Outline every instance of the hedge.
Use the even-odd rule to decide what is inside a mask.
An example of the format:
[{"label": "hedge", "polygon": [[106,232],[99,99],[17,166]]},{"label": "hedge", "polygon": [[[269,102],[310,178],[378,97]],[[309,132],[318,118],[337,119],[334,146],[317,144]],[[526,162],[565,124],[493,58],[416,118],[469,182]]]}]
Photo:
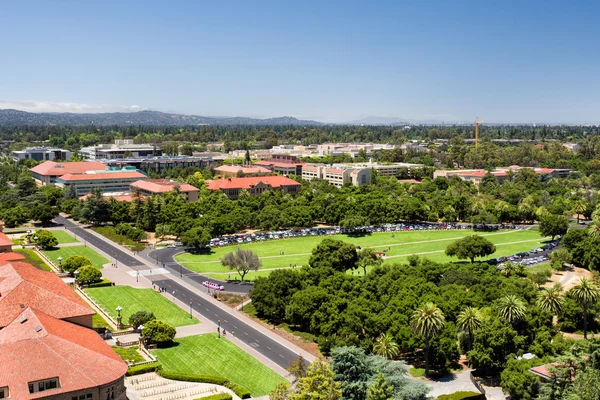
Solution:
[{"label": "hedge", "polygon": [[159,363],[158,362],[154,362],[154,363],[145,364],[136,366],[133,366],[129,368],[126,375],[128,376],[132,376],[151,372],[159,372],[161,367]]},{"label": "hedge", "polygon": [[477,392],[469,391],[461,391],[450,394],[441,395],[436,398],[439,400],[484,400],[486,399],[485,395]]},{"label": "hedge", "polygon": [[194,382],[199,382],[219,385],[224,386],[230,389],[238,396],[243,399],[250,398],[252,393],[246,388],[235,384],[222,377],[207,375],[195,375],[163,370],[158,370],[159,375],[166,379]]},{"label": "hedge", "polygon": [[193,400],[232,400],[232,396],[230,394],[226,393],[219,393],[221,394],[217,394],[203,397],[195,399]]},{"label": "hedge", "polygon": [[91,288],[95,288],[102,287],[112,286],[112,282],[108,279],[103,279],[99,282],[89,284],[90,289]]}]

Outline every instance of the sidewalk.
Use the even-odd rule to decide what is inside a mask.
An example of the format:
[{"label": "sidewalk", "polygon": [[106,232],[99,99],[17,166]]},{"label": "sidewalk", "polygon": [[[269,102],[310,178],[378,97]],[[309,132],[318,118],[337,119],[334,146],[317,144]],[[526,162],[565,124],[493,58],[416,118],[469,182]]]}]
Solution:
[{"label": "sidewalk", "polygon": [[[123,251],[133,256],[140,261],[140,265],[135,268],[130,268],[119,263],[117,268],[108,265],[102,270],[103,276],[119,285],[125,285],[137,288],[153,288],[153,284],[149,277],[167,279],[171,279],[212,303],[224,311],[273,340],[297,354],[303,356],[308,362],[312,362],[316,357],[284,339],[240,312],[236,311],[216,300],[205,292],[202,286],[186,279],[169,273],[161,273],[164,269],[146,259],[90,230],[86,230],[98,238]],[[242,342],[235,337],[227,336],[230,341],[282,376],[288,378],[288,372],[250,346]],[[180,330],[181,336],[187,336],[206,333],[211,331],[216,333],[217,329],[216,324],[201,317],[194,315],[201,320],[201,324],[192,325]],[[185,304],[168,293],[161,293],[164,297],[176,304],[185,311],[189,311],[189,304]],[[113,259],[108,255],[88,242],[87,246],[108,258]],[[141,271],[139,276],[131,271]],[[157,271],[149,274],[148,270]],[[75,223],[80,227],[80,223]]]}]

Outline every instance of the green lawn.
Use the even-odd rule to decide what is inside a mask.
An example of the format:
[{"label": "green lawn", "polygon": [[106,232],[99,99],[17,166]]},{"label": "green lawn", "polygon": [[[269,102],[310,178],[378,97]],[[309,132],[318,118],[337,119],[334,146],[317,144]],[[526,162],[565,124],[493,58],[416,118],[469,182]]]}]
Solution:
[{"label": "green lawn", "polygon": [[[328,237],[352,243],[363,248],[372,247],[379,252],[387,249],[385,263],[404,263],[409,255],[416,254],[440,262],[457,261],[444,255],[445,248],[452,242],[465,236],[476,234],[486,237],[497,246],[497,250],[493,257],[508,256],[540,246],[540,242],[544,240],[536,229],[529,230],[506,230],[488,233],[476,233],[470,230],[452,231],[417,231],[376,233],[364,236],[334,235]],[[296,238],[275,240],[255,243],[242,244],[238,247],[251,250],[258,254],[262,261],[263,265],[259,271],[249,273],[245,279],[250,280],[270,274],[270,270],[278,268],[288,268],[292,265],[302,266],[307,264],[313,248],[326,237],[320,236],[308,236]],[[216,279],[239,279],[237,273],[222,266],[220,260],[223,255],[236,249],[235,245],[219,248],[213,248],[210,254],[194,254],[186,253],[176,256],[176,260],[188,268]]]},{"label": "green lawn", "polygon": [[103,268],[103,265],[109,263],[109,260],[108,260],[90,248],[85,246],[68,246],[70,247],[55,248],[42,251],[55,265],[58,265],[58,256],[62,257],[62,260],[66,260],[68,257],[76,255],[77,256],[82,256],[90,260],[93,266],[97,268]]},{"label": "green lawn", "polygon": [[138,311],[149,311],[154,313],[156,319],[163,321],[174,326],[180,326],[196,324],[200,322],[195,318],[190,318],[188,312],[183,310],[173,303],[152,289],[137,289],[127,286],[115,286],[111,287],[106,287],[85,289],[85,292],[91,297],[115,320],[117,316],[116,308],[121,305],[122,309],[121,314],[123,318],[123,323],[127,325],[130,315]]},{"label": "green lawn", "polygon": [[136,363],[145,361],[143,357],[139,353],[135,347],[127,347],[111,346],[114,351],[125,361],[130,361]]},{"label": "green lawn", "polygon": [[250,390],[252,397],[262,396],[268,394],[278,382],[284,382],[283,378],[254,358],[224,338],[218,338],[217,334],[206,334],[202,335],[186,337],[174,340],[177,345],[170,348],[151,351],[158,359],[165,370],[189,374],[203,374],[223,377],[234,383],[245,387]]},{"label": "green lawn", "polygon": [[107,328],[112,329],[109,324],[100,314],[97,313],[92,316],[92,328]]},{"label": "green lawn", "polygon": [[50,231],[56,239],[57,239],[59,244],[74,243],[78,243],[79,241],[73,236],[66,231],[62,230],[50,230]]},{"label": "green lawn", "polygon": [[47,271],[53,271],[53,269],[45,263],[43,259],[33,250],[27,249],[14,249],[13,252],[21,254],[25,257],[25,262],[30,264],[39,269]]}]

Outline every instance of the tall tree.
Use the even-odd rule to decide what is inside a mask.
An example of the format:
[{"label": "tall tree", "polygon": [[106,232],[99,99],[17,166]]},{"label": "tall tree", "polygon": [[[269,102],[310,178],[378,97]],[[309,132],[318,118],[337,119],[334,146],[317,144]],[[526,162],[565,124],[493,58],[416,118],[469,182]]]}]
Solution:
[{"label": "tall tree", "polygon": [[507,295],[498,300],[496,308],[499,315],[507,320],[512,324],[525,318],[525,303],[519,298],[515,295]]},{"label": "tall tree", "polygon": [[363,269],[364,275],[366,277],[368,267],[371,266],[371,267],[380,266],[383,262],[382,258],[377,254],[373,248],[366,248],[358,252],[358,261],[357,266]]},{"label": "tall tree", "polygon": [[457,326],[461,331],[466,332],[469,336],[469,351],[472,347],[473,343],[473,337],[474,331],[480,328],[482,324],[481,315],[480,311],[476,308],[472,307],[467,307],[462,311],[460,312],[457,318]]},{"label": "tall tree", "polygon": [[560,283],[556,283],[555,285],[549,288],[545,289],[538,293],[537,304],[540,308],[548,310],[554,314],[552,315],[559,315],[563,310],[564,297],[563,294],[563,289]]},{"label": "tall tree", "polygon": [[222,265],[227,267],[231,270],[235,270],[240,275],[242,282],[248,272],[258,270],[262,264],[258,256],[250,250],[244,250],[239,248],[234,252],[227,253],[221,260]]},{"label": "tall tree", "polygon": [[358,260],[358,254],[354,245],[338,240],[326,238],[313,249],[312,254],[309,260],[309,265],[314,268],[326,267],[330,267],[338,271],[343,272],[355,268]]},{"label": "tall tree", "polygon": [[566,217],[559,215],[555,215],[549,214],[541,219],[539,227],[540,234],[543,236],[551,236],[553,241],[556,236],[563,235],[568,231],[569,223]]},{"label": "tall tree", "polygon": [[587,339],[587,334],[588,316],[589,308],[597,302],[600,295],[600,292],[597,286],[593,284],[590,280],[583,276],[576,285],[570,289],[569,293],[571,297],[577,301],[583,308],[584,314],[584,339]]},{"label": "tall tree", "polygon": [[392,335],[386,333],[382,333],[377,339],[373,347],[373,353],[388,359],[392,359],[399,354],[399,348]]},{"label": "tall tree", "polygon": [[443,313],[433,302],[428,302],[423,304],[413,312],[410,322],[412,330],[417,334],[424,336],[425,340],[425,375],[428,375],[429,371],[429,340],[439,334],[443,329],[445,322],[445,318]]},{"label": "tall tree", "polygon": [[573,211],[576,213],[577,217],[577,223],[579,226],[580,222],[580,215],[585,213],[587,209],[586,203],[584,201],[580,200],[576,201],[573,207]]},{"label": "tall tree", "polygon": [[471,235],[458,240],[448,245],[445,251],[445,254],[451,257],[455,256],[459,259],[469,259],[473,264],[475,257],[484,257],[494,253],[496,249],[495,245],[485,238],[477,235]]},{"label": "tall tree", "polygon": [[289,400],[342,400],[342,393],[340,389],[340,384],[333,379],[334,374],[327,363],[319,357],[308,367],[307,376],[300,379],[297,385],[298,392],[291,395]]}]

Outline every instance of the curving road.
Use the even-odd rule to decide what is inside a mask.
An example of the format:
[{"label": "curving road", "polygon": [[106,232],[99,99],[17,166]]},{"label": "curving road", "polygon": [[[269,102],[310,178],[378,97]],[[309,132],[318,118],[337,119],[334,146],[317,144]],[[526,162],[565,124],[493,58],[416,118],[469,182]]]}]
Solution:
[{"label": "curving road", "polygon": [[[167,275],[160,275],[155,277],[145,276],[155,285],[166,288],[169,297],[173,296],[186,304],[190,304],[194,314],[200,314],[203,318],[221,326],[230,335],[234,334],[237,339],[250,346],[282,368],[288,368],[291,362],[297,360],[298,354],[284,346],[285,340],[275,340],[256,329],[229,311],[222,309],[207,299],[199,295],[197,291],[190,290],[173,279],[169,279]],[[102,251],[122,264],[135,270],[148,269],[148,266],[135,257],[120,249],[107,239],[96,236],[75,224],[71,221],[59,216],[54,219],[55,223],[63,226],[81,239]],[[192,280],[194,286],[198,286],[197,280],[201,282],[206,279],[186,269],[182,270],[187,272],[182,278]],[[175,266],[165,262],[165,267],[171,270],[174,275],[179,272],[178,268],[179,264],[173,262]],[[252,285],[239,285],[236,287],[249,290]],[[172,259],[173,253],[167,252]]]},{"label": "curving road", "polygon": [[193,271],[183,266],[175,260],[175,256],[182,252],[181,248],[172,248],[166,247],[158,250],[152,250],[148,252],[142,252],[140,255],[153,263],[163,266],[174,274],[184,277],[198,284],[208,280],[209,281],[217,282],[225,287],[225,291],[238,294],[248,294],[253,287],[253,283],[249,282],[232,281],[230,282],[222,281],[207,277]]}]

